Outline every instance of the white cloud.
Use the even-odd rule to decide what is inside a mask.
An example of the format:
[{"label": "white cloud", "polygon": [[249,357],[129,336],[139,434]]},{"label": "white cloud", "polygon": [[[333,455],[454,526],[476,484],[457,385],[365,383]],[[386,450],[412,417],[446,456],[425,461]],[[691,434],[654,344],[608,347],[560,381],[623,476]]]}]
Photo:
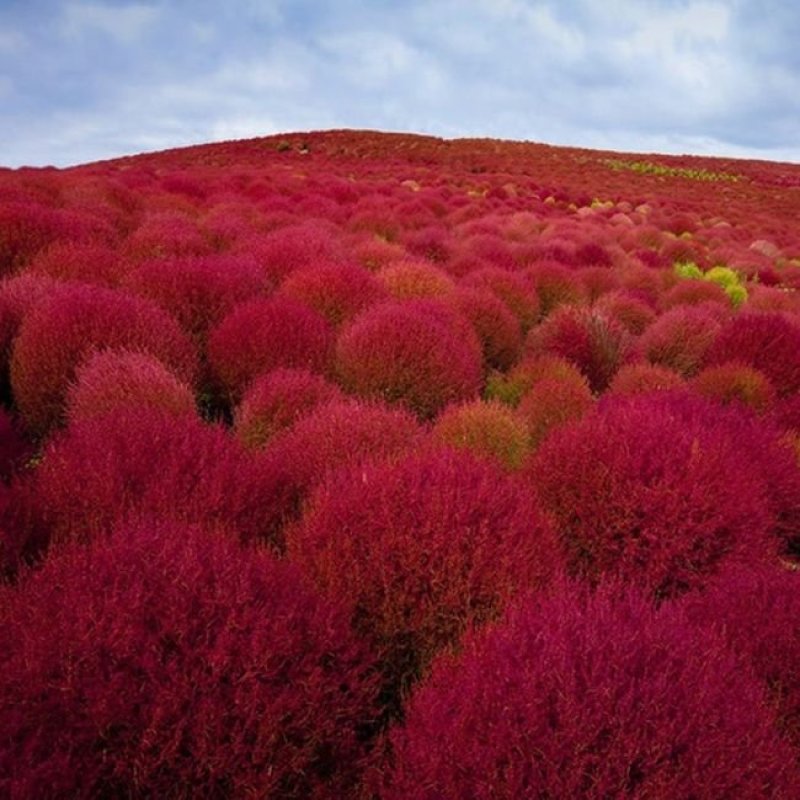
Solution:
[{"label": "white cloud", "polygon": [[130,44],[137,41],[153,25],[160,15],[159,9],[155,6],[138,3],[122,6],[111,6],[96,2],[72,2],[63,8],[62,32],[71,37],[80,37],[88,33],[98,32],[108,36],[121,44]]}]

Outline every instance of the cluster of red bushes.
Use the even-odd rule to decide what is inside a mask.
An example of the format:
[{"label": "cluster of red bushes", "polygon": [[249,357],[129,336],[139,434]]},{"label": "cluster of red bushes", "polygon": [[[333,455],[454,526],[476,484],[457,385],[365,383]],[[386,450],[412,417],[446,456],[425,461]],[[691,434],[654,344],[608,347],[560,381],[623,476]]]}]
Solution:
[{"label": "cluster of red bushes", "polygon": [[0,170],[0,795],[11,797],[272,797],[277,798],[794,797],[800,781],[800,402],[800,245],[796,167],[667,157],[654,164],[608,154],[516,143],[332,132],[203,146],[68,169]]}]

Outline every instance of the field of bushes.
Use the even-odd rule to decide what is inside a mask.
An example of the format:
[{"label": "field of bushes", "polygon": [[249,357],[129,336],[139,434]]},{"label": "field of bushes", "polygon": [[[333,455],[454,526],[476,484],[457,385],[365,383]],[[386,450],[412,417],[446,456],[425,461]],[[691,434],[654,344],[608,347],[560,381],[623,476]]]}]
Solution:
[{"label": "field of bushes", "polygon": [[608,153],[523,143],[332,130],[200,146],[62,169],[0,169],[0,798],[307,798],[339,800],[578,799],[797,800],[800,766],[800,166],[753,161]]}]

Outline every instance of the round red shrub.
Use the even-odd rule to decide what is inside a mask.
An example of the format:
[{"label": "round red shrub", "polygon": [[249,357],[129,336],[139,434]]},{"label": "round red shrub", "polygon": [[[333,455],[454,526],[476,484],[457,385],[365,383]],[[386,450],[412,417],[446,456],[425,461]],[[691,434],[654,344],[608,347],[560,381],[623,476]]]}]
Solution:
[{"label": "round red shrub", "polygon": [[676,285],[662,294],[660,302],[661,307],[668,310],[679,307],[714,304],[726,309],[730,307],[731,303],[722,286],[712,281],[689,279],[678,281]]},{"label": "round red shrub", "polygon": [[481,343],[485,365],[490,368],[506,370],[515,362],[520,353],[522,345],[522,331],[519,321],[504,303],[493,293],[487,289],[473,288],[458,286],[451,295],[450,300],[459,313],[470,322]]},{"label": "round red shrub", "polygon": [[505,800],[534,797],[603,799],[612,798],[691,798],[713,800],[723,797],[794,797],[798,776],[791,749],[777,731],[756,678],[741,666],[719,638],[692,630],[680,610],[669,604],[656,611],[640,593],[603,591],[587,596],[572,590],[522,603],[488,633],[469,637],[459,658],[441,658],[427,682],[410,698],[404,723],[390,732],[391,755],[378,781],[382,800],[425,800],[436,797]]},{"label": "round red shrub", "polygon": [[268,474],[275,474],[280,491],[272,501],[272,514],[282,525],[298,516],[310,492],[334,470],[368,461],[394,458],[417,448],[424,440],[424,430],[414,416],[404,409],[343,398],[321,405],[272,438],[261,457]]},{"label": "round red shrub", "polygon": [[206,424],[192,415],[177,416],[159,408],[118,408],[104,416],[81,419],[52,439],[32,477],[33,518],[26,548],[33,557],[50,542],[92,541],[122,520],[147,513],[187,522],[225,527],[244,541],[268,538],[275,525],[275,500],[281,495],[278,477],[269,465],[253,458],[220,427]]},{"label": "round red shrub", "polygon": [[30,201],[10,202],[0,204],[0,275],[4,276],[12,274],[22,268],[39,252],[64,233],[64,226],[61,222],[55,209]]},{"label": "round red shrub", "polygon": [[52,291],[25,316],[14,345],[11,366],[11,384],[17,406],[31,431],[41,435],[62,421],[64,397],[77,366],[96,349],[117,348],[147,353],[160,360],[174,371],[177,377],[193,386],[198,369],[196,350],[173,318],[148,301],[111,289],[83,284],[62,285]]},{"label": "round red shrub", "polygon": [[545,509],[553,515],[573,573],[591,580],[610,574],[650,589],[658,596],[670,596],[701,585],[727,562],[753,562],[774,557],[778,547],[772,533],[776,519],[755,444],[747,447],[746,436],[753,423],[743,408],[722,408],[697,396],[668,393],[608,398],[595,413],[552,433],[541,445],[527,470]]},{"label": "round red shrub", "polygon": [[734,317],[723,326],[705,355],[705,366],[712,366],[734,361],[746,364],[762,372],[772,383],[779,396],[783,397],[800,391],[800,325],[794,324],[778,313],[742,314]]},{"label": "round red shrub", "polygon": [[32,260],[26,271],[33,274],[45,275],[57,280],[85,282],[112,287],[118,285],[124,269],[124,265],[116,250],[109,245],[89,242],[58,241],[37,254]]},{"label": "round red shrub", "polygon": [[616,320],[620,323],[633,335],[639,335],[656,319],[656,313],[648,303],[629,292],[621,290],[605,294],[599,298],[594,307],[599,311]]},{"label": "round red shrub", "polygon": [[212,255],[152,260],[143,263],[125,277],[125,285],[130,291],[151,300],[172,315],[200,346],[204,346],[210,329],[220,322],[235,306],[260,294],[264,287],[264,278],[256,261],[248,256]]},{"label": "round red shrub", "polygon": [[544,378],[535,383],[523,396],[517,408],[518,418],[523,421],[528,432],[529,445],[533,449],[537,448],[550,432],[567,423],[582,418],[594,407],[594,398],[586,381],[580,382],[568,379]]},{"label": "round red shrub", "polygon": [[380,655],[389,693],[392,697],[419,676],[436,653],[454,644],[468,626],[494,618],[517,591],[545,586],[558,569],[561,560],[551,528],[539,510],[531,492],[498,467],[462,451],[436,450],[409,456],[399,462],[366,466],[337,474],[319,487],[299,525],[287,532],[289,557],[300,565],[321,590],[343,600],[350,609],[355,629],[369,640]]},{"label": "round red shrub", "polygon": [[64,548],[14,589],[0,589],[0,794],[11,797],[191,797],[338,798],[355,795],[363,768],[371,761],[361,734],[376,717],[376,680],[372,657],[351,633],[343,612],[311,591],[295,568],[263,552],[244,551],[226,537],[171,522],[127,525],[91,547]]},{"label": "round red shrub", "polygon": [[68,388],[65,401],[66,419],[71,423],[88,417],[101,415],[120,407],[136,408],[147,407],[159,408],[177,415],[196,413],[195,399],[190,387],[182,381],[159,360],[145,353],[122,350],[105,350],[94,353],[76,369],[74,381]]},{"label": "round red shrub", "polygon": [[532,263],[525,271],[535,290],[540,303],[540,312],[542,317],[546,317],[556,308],[561,305],[582,305],[588,300],[587,293],[576,272],[559,263],[550,261]]},{"label": "round red shrub", "polygon": [[490,399],[497,399],[513,407],[517,407],[522,398],[537,382],[546,379],[571,382],[581,388],[588,386],[587,380],[580,371],[572,362],[555,355],[529,356],[505,373],[496,371],[488,375],[485,395]]},{"label": "round red shrub", "polygon": [[122,251],[125,256],[135,261],[157,258],[177,257],[203,255],[211,252],[211,242],[204,236],[195,219],[179,211],[167,210],[156,210],[147,212],[136,230],[131,233],[122,246]]},{"label": "round red shrub", "polygon": [[527,426],[508,406],[498,401],[476,400],[462,404],[453,404],[444,409],[436,420],[432,430],[434,439],[454,448],[467,450],[480,457],[491,459],[512,470],[520,467],[529,450],[529,435]]},{"label": "round red shrub", "polygon": [[342,384],[348,391],[366,397],[380,398],[392,403],[402,403],[422,417],[430,418],[450,402],[471,399],[479,393],[481,387],[482,361],[480,344],[469,323],[448,307],[432,300],[391,301],[368,309],[340,332],[336,347],[336,368]]},{"label": "round red shrub", "polygon": [[234,432],[239,441],[248,447],[255,448],[263,446],[275,435],[321,405],[345,397],[340,389],[321,376],[304,369],[278,368],[255,379],[245,393],[234,415]]},{"label": "round red shrub", "polygon": [[315,309],[333,325],[338,326],[354,317],[366,308],[387,297],[387,293],[376,278],[364,268],[349,264],[331,263],[321,263],[302,268],[290,274],[280,287],[280,294],[293,298]]},{"label": "round red shrub", "polygon": [[501,267],[490,266],[475,270],[466,275],[461,281],[461,285],[469,287],[487,289],[496,295],[511,311],[518,319],[523,331],[527,331],[538,319],[540,314],[540,306],[536,291],[524,274],[511,272]]},{"label": "round red shrub", "polygon": [[692,383],[693,388],[700,394],[727,404],[734,401],[740,402],[759,412],[767,410],[774,402],[776,393],[769,379],[760,371],[745,364],[729,361],[717,366],[708,367],[697,374]]},{"label": "round red shrub", "polygon": [[251,300],[236,307],[210,332],[208,343],[208,358],[217,379],[232,400],[237,401],[255,377],[280,367],[304,368],[318,372],[325,372],[330,362],[334,338],[332,328],[323,316],[313,309],[290,297],[276,297]]},{"label": "round red shrub", "polygon": [[397,299],[430,298],[445,297],[452,293],[455,285],[451,277],[441,269],[428,262],[417,260],[401,260],[389,264],[376,273],[376,278],[385,289],[388,294]]},{"label": "round red shrub", "polygon": [[530,331],[525,344],[527,353],[531,355],[551,354],[563,357],[576,364],[589,381],[592,391],[601,392],[607,387],[616,372],[628,357],[631,347],[631,335],[620,323],[601,312],[590,308],[564,306],[556,310],[538,326]]},{"label": "round red shrub", "polygon": [[686,595],[684,602],[688,617],[697,624],[712,628],[723,637],[743,661],[743,669],[752,669],[762,681],[776,707],[780,727],[790,738],[796,747],[800,747],[800,641],[800,572],[779,563],[759,568],[751,566],[724,571],[705,592]]},{"label": "round red shrub", "polygon": [[679,389],[686,384],[682,376],[670,368],[647,362],[636,362],[629,364],[623,365],[617,373],[608,388],[606,394],[611,395],[622,395],[627,396],[652,392]]},{"label": "round red shrub", "polygon": [[713,315],[706,309],[688,306],[675,308],[662,314],[640,337],[636,346],[637,352],[650,363],[671,369],[685,377],[691,377],[701,368],[706,352],[714,341],[720,329],[720,325]]}]

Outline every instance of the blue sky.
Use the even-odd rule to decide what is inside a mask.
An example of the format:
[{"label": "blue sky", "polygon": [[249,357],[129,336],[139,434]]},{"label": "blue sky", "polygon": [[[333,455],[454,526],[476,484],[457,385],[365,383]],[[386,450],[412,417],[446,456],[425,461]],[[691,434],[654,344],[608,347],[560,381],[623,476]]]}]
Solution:
[{"label": "blue sky", "polygon": [[0,165],[54,164],[59,166],[186,144],[304,130],[363,128],[429,133],[446,137],[485,136],[641,152],[698,153],[800,161],[800,4],[789,0],[361,0],[0,0]]}]

